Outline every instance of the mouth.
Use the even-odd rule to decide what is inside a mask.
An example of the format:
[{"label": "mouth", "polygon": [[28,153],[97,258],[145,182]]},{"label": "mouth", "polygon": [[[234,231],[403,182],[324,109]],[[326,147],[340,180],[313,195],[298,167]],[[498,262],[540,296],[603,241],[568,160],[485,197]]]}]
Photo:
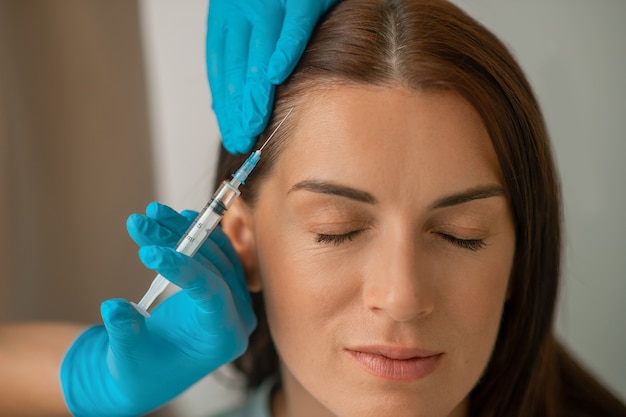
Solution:
[{"label": "mouth", "polygon": [[399,348],[386,346],[363,346],[361,347],[350,347],[345,350],[364,371],[376,377],[387,381],[406,382],[419,380],[427,376],[435,371],[439,365],[443,357],[443,352],[437,352],[420,349]]}]

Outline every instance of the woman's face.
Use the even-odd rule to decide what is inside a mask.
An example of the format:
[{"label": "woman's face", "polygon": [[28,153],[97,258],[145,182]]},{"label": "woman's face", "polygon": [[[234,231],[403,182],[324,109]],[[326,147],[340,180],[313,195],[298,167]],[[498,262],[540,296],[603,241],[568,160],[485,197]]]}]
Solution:
[{"label": "woman's face", "polygon": [[494,346],[505,301],[515,245],[514,227],[495,153],[480,117],[469,103],[453,92],[414,92],[398,87],[340,87],[312,94],[293,111],[294,134],[280,156],[271,174],[261,185],[258,201],[250,214],[256,252],[254,264],[266,302],[269,325],[281,360],[284,387],[274,404],[277,414],[304,416],[434,416],[463,415],[467,397],[484,371]]}]

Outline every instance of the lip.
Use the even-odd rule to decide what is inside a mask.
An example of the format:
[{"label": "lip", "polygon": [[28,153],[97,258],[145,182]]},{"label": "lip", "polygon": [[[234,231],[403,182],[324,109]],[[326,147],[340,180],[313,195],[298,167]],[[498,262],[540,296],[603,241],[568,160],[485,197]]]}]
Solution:
[{"label": "lip", "polygon": [[443,356],[443,352],[438,352],[415,348],[409,348],[379,345],[375,346],[360,346],[350,347],[345,350],[357,363],[361,368],[370,374],[387,381],[414,381],[424,378],[435,371],[439,365]]}]

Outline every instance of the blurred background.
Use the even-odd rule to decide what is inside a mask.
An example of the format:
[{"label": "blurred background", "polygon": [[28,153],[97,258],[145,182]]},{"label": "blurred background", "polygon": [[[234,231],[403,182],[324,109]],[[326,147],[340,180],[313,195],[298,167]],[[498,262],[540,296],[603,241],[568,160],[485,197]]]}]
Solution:
[{"label": "blurred background", "polygon": [[[0,0],[0,320],[64,320],[99,323],[99,302],[115,296],[138,301],[154,276],[136,258],[136,247],[125,232],[125,220],[132,212],[142,212],[149,201],[157,200],[179,209],[200,209],[209,198],[219,136],[205,73],[204,46],[208,1],[130,0]],[[566,224],[564,274],[557,327],[559,335],[584,364],[626,402],[626,302],[626,223],[622,217],[626,211],[626,79],[626,24],[626,2],[622,0],[526,0],[458,0],[454,1],[496,33],[516,55],[534,87],[546,117],[562,179]],[[239,395],[211,376],[169,406],[168,416],[195,417],[234,403]]]}]

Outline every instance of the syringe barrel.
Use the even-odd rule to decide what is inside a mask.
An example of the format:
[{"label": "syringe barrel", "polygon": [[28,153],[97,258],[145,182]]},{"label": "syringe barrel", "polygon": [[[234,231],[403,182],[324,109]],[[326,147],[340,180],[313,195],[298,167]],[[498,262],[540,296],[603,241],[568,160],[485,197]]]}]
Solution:
[{"label": "syringe barrel", "polygon": [[208,204],[202,210],[177,244],[176,249],[179,252],[189,256],[193,256],[204,242],[220,221],[224,213],[231,205],[236,198],[240,195],[240,191],[229,182],[224,181],[214,194]]},{"label": "syringe barrel", "polygon": [[[202,210],[177,244],[176,249],[179,252],[189,256],[193,256],[201,246],[220,221],[225,211],[230,207],[233,202],[240,194],[237,186],[225,181],[221,185],[213,195],[211,200]],[[153,281],[149,289],[139,303],[135,305],[138,311],[145,316],[149,317],[147,310],[157,297],[157,296],[163,292],[169,283],[164,277],[159,274]]]}]

